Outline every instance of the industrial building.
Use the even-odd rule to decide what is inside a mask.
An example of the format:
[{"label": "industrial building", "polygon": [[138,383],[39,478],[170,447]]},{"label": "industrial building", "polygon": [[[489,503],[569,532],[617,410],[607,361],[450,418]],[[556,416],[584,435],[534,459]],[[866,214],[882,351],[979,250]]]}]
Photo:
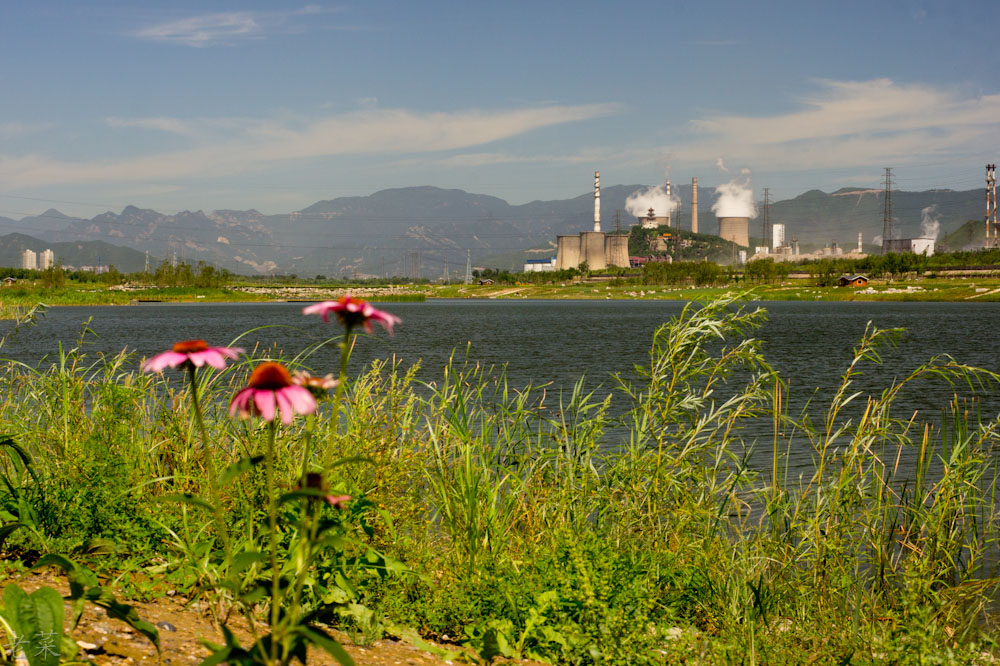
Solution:
[{"label": "industrial building", "polygon": [[901,239],[892,239],[886,240],[883,244],[883,253],[906,253],[911,252],[915,254],[923,254],[929,256],[934,254],[936,239],[928,237],[917,237],[919,238]]},{"label": "industrial building", "polygon": [[524,264],[523,272],[527,273],[532,272],[550,272],[555,270],[557,259],[556,257],[552,257],[545,259],[527,259]]},{"label": "industrial building", "polygon": [[775,251],[785,245],[785,224],[781,223],[776,223],[771,225],[771,250]]},{"label": "industrial building", "polygon": [[607,235],[601,231],[600,216],[600,173],[595,171],[594,216],[593,231],[582,231],[577,235],[563,235],[557,236],[556,270],[574,269],[585,263],[590,270],[603,270],[610,266],[629,267],[628,235]]}]

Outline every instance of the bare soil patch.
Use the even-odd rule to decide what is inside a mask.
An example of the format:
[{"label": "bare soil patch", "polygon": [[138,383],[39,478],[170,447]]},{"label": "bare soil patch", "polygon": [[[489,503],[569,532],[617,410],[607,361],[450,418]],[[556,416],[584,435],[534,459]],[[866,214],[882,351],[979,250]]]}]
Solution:
[{"label": "bare soil patch", "polygon": [[[162,663],[168,666],[195,666],[211,653],[202,641],[222,644],[223,637],[203,605],[176,594],[146,602],[119,599],[134,606],[142,619],[156,625],[160,636]],[[155,648],[146,638],[123,622],[108,617],[101,608],[89,604],[72,635],[81,649],[79,656],[101,666],[118,666],[161,663]],[[458,662],[476,662],[475,656],[455,645],[430,644],[436,649],[453,653],[456,659],[447,659],[404,642],[393,640],[379,640],[368,646],[354,645],[344,632],[331,631],[359,666],[445,666]],[[0,587],[13,582],[29,592],[43,586],[52,587],[65,596],[69,592],[65,580],[48,572],[31,572],[0,581]],[[339,663],[321,652],[310,651],[309,666]],[[230,628],[242,640],[248,639],[250,634],[240,618],[230,623]],[[529,666],[535,662],[521,661],[513,663]]]}]

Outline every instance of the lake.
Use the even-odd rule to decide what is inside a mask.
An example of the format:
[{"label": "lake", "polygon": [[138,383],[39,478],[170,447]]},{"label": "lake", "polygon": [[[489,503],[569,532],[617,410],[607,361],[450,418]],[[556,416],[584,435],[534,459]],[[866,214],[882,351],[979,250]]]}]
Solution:
[{"label": "lake", "polygon": [[[568,390],[583,375],[589,387],[611,388],[610,373],[629,371],[635,363],[645,363],[654,329],[681,312],[683,301],[606,301],[432,300],[422,303],[388,303],[381,307],[403,318],[393,338],[377,327],[374,336],[362,336],[352,361],[352,374],[372,359],[396,356],[405,366],[421,358],[420,380],[435,381],[452,352],[478,363],[505,366],[512,387],[547,384],[549,396]],[[786,302],[752,302],[768,311],[768,322],[757,334],[765,343],[764,354],[792,386],[792,406],[802,406],[818,389],[817,406],[825,406],[869,320],[881,327],[904,327],[906,332],[897,348],[885,349],[883,366],[865,365],[865,374],[855,382],[859,390],[878,391],[935,355],[950,354],[958,361],[1000,371],[1000,343],[991,336],[1000,305],[987,303],[922,303]],[[34,365],[57,354],[59,343],[69,347],[78,344],[82,323],[90,319],[85,352],[113,354],[127,348],[140,358],[160,352],[179,340],[203,338],[215,345],[229,344],[240,335],[239,346],[273,345],[291,355],[308,345],[340,334],[340,326],[301,315],[302,303],[261,303],[257,304],[148,304],[126,307],[63,307],[50,309],[34,328],[26,328],[0,350],[0,356]],[[944,381],[925,382],[905,396],[897,415],[917,409],[937,414],[955,391]],[[336,372],[338,350],[333,344],[312,355],[309,365],[318,373]],[[995,390],[983,398],[983,415],[992,418],[1000,411],[1000,396]]]}]

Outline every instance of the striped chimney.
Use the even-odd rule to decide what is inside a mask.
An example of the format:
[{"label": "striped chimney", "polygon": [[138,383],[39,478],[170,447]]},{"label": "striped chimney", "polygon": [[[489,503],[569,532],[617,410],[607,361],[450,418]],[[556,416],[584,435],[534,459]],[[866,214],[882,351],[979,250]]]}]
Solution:
[{"label": "striped chimney", "polygon": [[665,184],[666,200],[667,198],[665,215],[666,219],[666,226],[671,228],[671,183],[669,179],[667,179]]},{"label": "striped chimney", "polygon": [[594,222],[593,231],[597,232],[601,232],[600,219],[600,178],[599,171],[595,171],[595,181],[594,204]]},{"label": "striped chimney", "polygon": [[697,177],[692,177],[692,201],[691,205],[692,209],[691,216],[691,231],[694,233],[698,233],[698,204],[697,195],[698,191],[697,182]]}]

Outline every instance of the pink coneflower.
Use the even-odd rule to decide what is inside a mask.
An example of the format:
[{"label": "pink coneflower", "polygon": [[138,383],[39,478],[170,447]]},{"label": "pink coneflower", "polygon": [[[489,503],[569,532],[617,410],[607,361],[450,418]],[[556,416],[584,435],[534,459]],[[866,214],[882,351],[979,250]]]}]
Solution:
[{"label": "pink coneflower", "polygon": [[210,347],[205,340],[195,339],[175,343],[171,349],[145,360],[141,365],[141,369],[146,372],[159,372],[169,367],[179,367],[188,369],[201,367],[207,364],[219,370],[225,369],[226,359],[236,360],[240,353],[245,351],[241,348],[219,347]]},{"label": "pink coneflower", "polygon": [[312,375],[308,372],[303,370],[297,370],[292,373],[292,381],[295,385],[304,387],[317,399],[325,397],[329,391],[337,386],[339,382],[334,378],[332,374],[328,374],[321,377]]},{"label": "pink coneflower", "polygon": [[317,404],[309,390],[292,382],[292,377],[284,366],[275,362],[264,362],[257,366],[250,376],[247,387],[239,391],[232,400],[229,410],[230,417],[239,412],[240,418],[247,418],[253,415],[258,415],[268,421],[273,421],[279,408],[282,424],[291,424],[295,414],[310,414],[316,410]]},{"label": "pink coneflower", "polygon": [[373,330],[372,323],[373,319],[392,335],[394,325],[401,322],[400,318],[387,312],[376,309],[368,302],[346,295],[335,301],[326,301],[308,306],[304,308],[303,314],[320,314],[324,322],[328,322],[330,313],[335,313],[339,322],[349,330],[360,324],[368,334]]}]

